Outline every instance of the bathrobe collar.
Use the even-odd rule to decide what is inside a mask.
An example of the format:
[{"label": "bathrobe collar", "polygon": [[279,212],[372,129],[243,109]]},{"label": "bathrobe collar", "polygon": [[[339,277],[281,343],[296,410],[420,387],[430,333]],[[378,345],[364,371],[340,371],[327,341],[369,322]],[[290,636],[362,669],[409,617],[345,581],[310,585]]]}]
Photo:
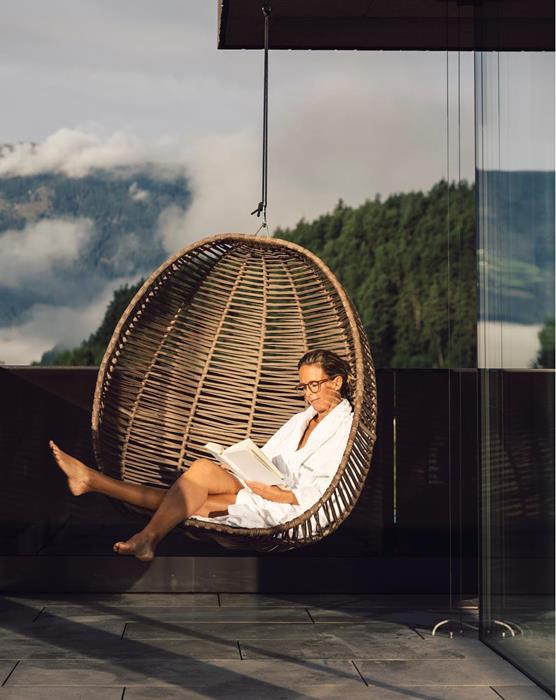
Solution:
[{"label": "bathrobe collar", "polygon": [[[341,402],[330,411],[317,425],[311,433],[305,445],[300,449],[295,451],[287,460],[291,463],[300,464],[318,449],[329,439],[332,437],[338,428],[352,413],[352,406],[345,397]],[[297,427],[292,436],[296,446],[298,445],[310,421],[318,412],[310,405],[300,416],[300,420]]]}]

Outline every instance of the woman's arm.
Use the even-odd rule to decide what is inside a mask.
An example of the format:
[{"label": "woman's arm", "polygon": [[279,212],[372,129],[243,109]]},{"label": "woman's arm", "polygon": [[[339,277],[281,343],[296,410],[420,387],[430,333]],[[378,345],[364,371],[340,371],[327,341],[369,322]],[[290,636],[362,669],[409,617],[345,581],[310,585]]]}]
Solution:
[{"label": "woman's arm", "polygon": [[270,501],[285,504],[298,505],[298,501],[295,495],[292,491],[282,489],[276,486],[271,486],[252,481],[246,481],[245,483],[249,486],[254,493]]}]

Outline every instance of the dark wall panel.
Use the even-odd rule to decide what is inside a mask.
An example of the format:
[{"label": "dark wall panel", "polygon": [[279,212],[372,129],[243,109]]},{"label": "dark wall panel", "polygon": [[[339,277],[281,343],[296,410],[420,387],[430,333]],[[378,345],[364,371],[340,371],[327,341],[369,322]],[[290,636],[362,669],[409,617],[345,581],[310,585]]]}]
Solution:
[{"label": "dark wall panel", "polygon": [[[372,467],[358,504],[348,519],[333,535],[315,545],[281,555],[226,550],[213,543],[193,541],[177,527],[160,544],[156,561],[150,566],[116,555],[111,548],[115,540],[128,538],[145,524],[145,517],[127,510],[122,504],[95,493],[73,498],[47,444],[50,437],[68,452],[93,466],[90,415],[97,368],[16,368],[0,367],[0,391],[4,399],[0,408],[0,454],[3,485],[0,497],[0,558],[3,564],[0,585],[6,590],[93,590],[150,590],[215,590],[429,592],[455,592],[476,593],[476,468],[472,427],[476,418],[474,390],[476,375],[473,370],[377,370],[378,428]],[[466,501],[465,560],[456,565],[461,538],[459,517],[449,518],[450,488],[453,508],[463,496]],[[462,469],[466,469],[465,492],[458,492]],[[466,432],[465,440],[456,439],[462,417]],[[467,458],[463,458],[455,445],[461,445]],[[463,398],[466,411],[458,412]]]}]

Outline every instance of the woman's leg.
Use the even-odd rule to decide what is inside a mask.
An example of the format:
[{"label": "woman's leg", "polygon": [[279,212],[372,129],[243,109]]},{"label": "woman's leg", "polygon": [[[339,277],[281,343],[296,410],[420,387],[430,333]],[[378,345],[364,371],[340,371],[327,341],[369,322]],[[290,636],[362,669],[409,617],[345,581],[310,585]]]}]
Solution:
[{"label": "woman's leg", "polygon": [[152,561],[157,543],[176,525],[191,515],[197,513],[204,514],[204,505],[210,496],[221,496],[220,503],[227,500],[227,505],[235,501],[235,496],[242,487],[241,483],[227,471],[215,463],[207,459],[200,459],[194,461],[188,470],[180,476],[167,492],[161,504],[145,528],[125,542],[115,542],[114,550],[122,554],[131,554],[144,561]]},{"label": "woman's leg", "polygon": [[79,460],[64,452],[51,440],[49,443],[55,459],[68,478],[68,485],[73,495],[81,495],[88,492],[98,492],[125,502],[154,511],[159,507],[163,500],[167,490],[165,487],[157,488],[128,483],[108,476],[92,469]]},{"label": "woman's leg", "polygon": [[[128,483],[112,478],[86,466],[83,462],[62,451],[54,442],[50,441],[50,446],[57,462],[68,478],[68,485],[74,496],[89,492],[98,492],[128,503],[156,511],[161,508],[163,512],[155,514],[145,529],[125,542],[117,542],[113,547],[118,553],[133,554],[144,560],[151,560],[154,555],[154,547],[170,529],[190,515],[197,514],[205,516],[226,514],[228,505],[235,502],[236,493],[243,487],[231,474],[217,464],[207,459],[196,460],[187,471],[177,479],[170,489],[161,489]],[[152,540],[146,550],[143,543]]]},{"label": "woman's leg", "polygon": [[193,514],[208,517],[214,517],[228,514],[228,506],[236,502],[236,498],[237,494],[233,493],[227,494],[209,495],[207,499],[201,508]]},{"label": "woman's leg", "polygon": [[[105,475],[89,467],[79,460],[64,452],[51,440],[50,445],[55,459],[68,478],[68,484],[71,491],[74,495],[81,495],[88,492],[98,492],[119,500],[154,511],[160,506],[168,489],[164,487],[157,488],[128,483]],[[226,494],[210,495],[202,506],[194,514],[208,517],[226,514],[228,505],[235,502],[235,493]]]}]

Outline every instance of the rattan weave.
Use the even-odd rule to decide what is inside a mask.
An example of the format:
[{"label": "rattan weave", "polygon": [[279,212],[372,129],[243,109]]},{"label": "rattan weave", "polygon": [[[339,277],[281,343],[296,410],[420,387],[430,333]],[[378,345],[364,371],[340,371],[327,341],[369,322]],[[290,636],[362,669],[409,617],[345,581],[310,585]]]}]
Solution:
[{"label": "rattan weave", "polygon": [[298,359],[309,349],[324,348],[335,351],[350,362],[355,376],[353,391],[354,419],[345,453],[333,481],[318,503],[296,519],[269,529],[240,528],[189,518],[182,525],[192,538],[209,537],[228,547],[281,551],[315,542],[334,531],[354,507],[369,469],[376,435],[377,407],[375,373],[369,345],[354,306],[328,267],[310,251],[288,241],[237,234],[223,234],[203,239],[172,256],[147,279],[121,317],[100,366],[94,400],[92,421],[94,449],[99,469],[114,477],[135,483],[169,486],[196,458],[208,456],[202,446],[209,440],[227,445],[249,436],[260,446],[293,414],[304,409],[306,404],[296,391]]}]

